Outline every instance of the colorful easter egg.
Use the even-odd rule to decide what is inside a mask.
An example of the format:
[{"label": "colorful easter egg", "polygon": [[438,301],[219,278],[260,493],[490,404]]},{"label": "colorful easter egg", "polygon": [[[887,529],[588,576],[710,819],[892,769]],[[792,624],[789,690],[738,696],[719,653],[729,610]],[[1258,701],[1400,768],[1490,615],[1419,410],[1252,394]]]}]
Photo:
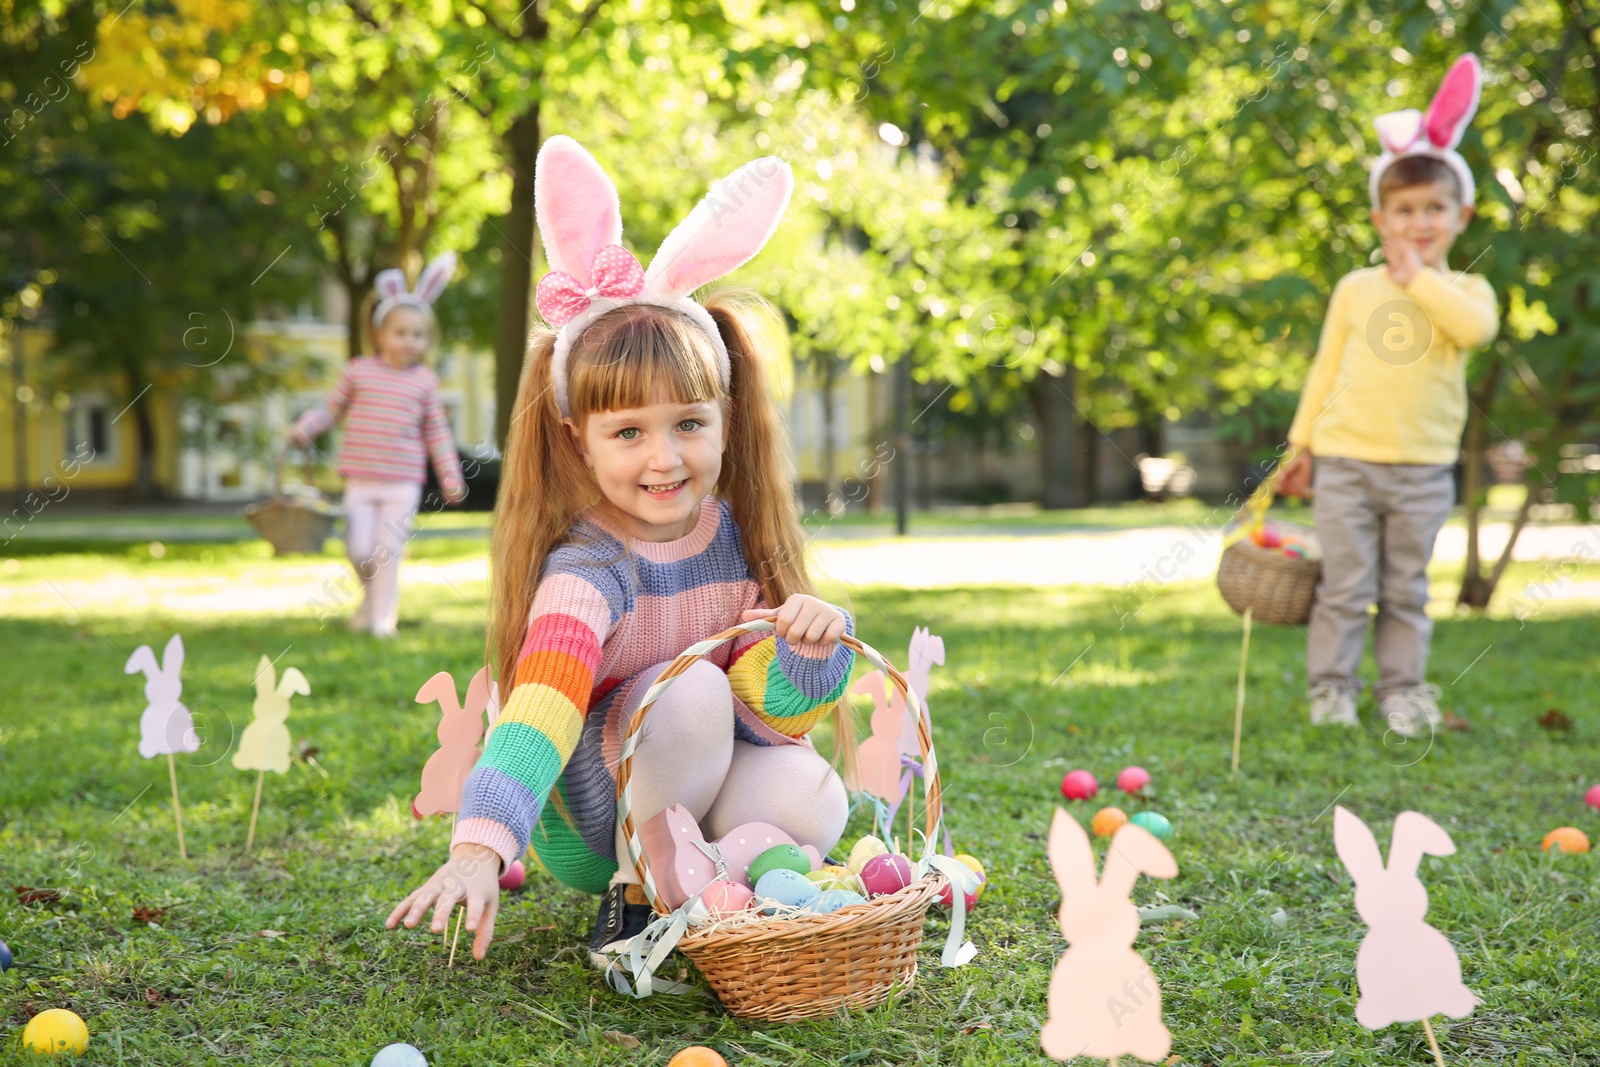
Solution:
[{"label": "colorful easter egg", "polygon": [[502,890],[513,891],[519,889],[524,885],[526,878],[526,868],[520,859],[512,862],[499,879],[499,885]]},{"label": "colorful easter egg", "polygon": [[803,875],[810,873],[813,868],[810,859],[798,846],[791,844],[780,844],[767,849],[759,854],[751,863],[748,869],[748,879],[752,885],[758,882],[763,875],[771,870],[782,868],[791,870]]},{"label": "colorful easter egg", "polygon": [[1546,852],[1554,849],[1564,852],[1582,853],[1590,850],[1589,838],[1581,830],[1571,827],[1559,827],[1549,832],[1543,839],[1542,847]]},{"label": "colorful easter egg", "polygon": [[[962,854],[953,858],[970,868],[978,875],[979,881],[976,888],[965,893],[965,906],[968,911],[972,910],[981,896],[986,884],[986,872],[980,861],[970,855]],[[953,898],[952,886],[946,884],[936,903],[946,907],[952,906]]]},{"label": "colorful easter egg", "polygon": [[914,876],[911,863],[905,856],[897,854],[884,854],[870,859],[860,874],[869,899],[891,894],[899,891],[912,883]]},{"label": "colorful easter egg", "polygon": [[884,842],[872,835],[866,835],[856,842],[851,851],[847,861],[847,865],[850,871],[859,874],[869,860],[876,856],[886,854],[888,850]]},{"label": "colorful easter egg", "polygon": [[718,1052],[703,1046],[690,1046],[676,1053],[669,1062],[668,1067],[727,1067],[726,1061]]},{"label": "colorful easter egg", "polygon": [[1092,821],[1091,828],[1097,836],[1110,837],[1123,825],[1129,821],[1125,812],[1116,807],[1106,807],[1097,812]]},{"label": "colorful easter egg", "polygon": [[427,1061],[423,1053],[410,1044],[402,1043],[395,1043],[384,1047],[376,1054],[371,1062],[371,1067],[427,1067]]},{"label": "colorful easter egg", "polygon": [[1086,770],[1079,769],[1068,772],[1064,777],[1061,784],[1061,791],[1064,797],[1070,800],[1082,800],[1094,797],[1098,791],[1098,782],[1094,775]]},{"label": "colorful easter egg", "polygon": [[864,894],[864,888],[858,875],[843,867],[830,866],[806,874],[807,878],[818,886],[819,890],[824,892],[834,889],[844,889]]},{"label": "colorful easter egg", "polygon": [[712,882],[702,890],[700,900],[710,913],[719,917],[735,914],[748,908],[754,896],[751,889],[736,881],[724,879]]},{"label": "colorful easter egg", "polygon": [[818,887],[803,875],[793,870],[779,867],[769,871],[757,881],[754,891],[755,902],[763,914],[774,914],[779,906],[800,907],[807,905],[819,895]]},{"label": "colorful easter egg", "polygon": [[1600,783],[1591,787],[1585,794],[1585,800],[1588,805],[1600,810]]},{"label": "colorful easter egg", "polygon": [[1140,794],[1145,787],[1149,785],[1151,777],[1148,771],[1139,766],[1127,766],[1119,773],[1116,779],[1116,787],[1129,794]]},{"label": "colorful easter egg", "polygon": [[31,1051],[48,1055],[68,1054],[81,1055],[86,1052],[89,1044],[89,1032],[82,1018],[67,1009],[48,1009],[33,1017],[25,1027],[22,1038],[23,1046]]},{"label": "colorful easter egg", "polygon": [[808,906],[808,910],[818,914],[830,914],[844,907],[866,903],[866,897],[847,889],[830,889],[819,894]]},{"label": "colorful easter egg", "polygon": [[0,974],[8,970],[12,967],[14,962],[12,954],[7,945],[2,941],[0,941]]},{"label": "colorful easter egg", "polygon": [[1133,824],[1141,827],[1163,841],[1170,839],[1173,833],[1171,822],[1164,816],[1154,811],[1142,811],[1133,815],[1129,821]]}]

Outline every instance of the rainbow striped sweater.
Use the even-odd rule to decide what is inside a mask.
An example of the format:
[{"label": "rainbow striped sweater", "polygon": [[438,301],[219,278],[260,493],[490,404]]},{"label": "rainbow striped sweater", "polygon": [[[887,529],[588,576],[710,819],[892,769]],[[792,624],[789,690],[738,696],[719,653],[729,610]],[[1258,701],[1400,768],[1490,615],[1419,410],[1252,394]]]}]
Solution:
[{"label": "rainbow striped sweater", "polygon": [[422,362],[405,369],[391,367],[377,356],[362,356],[349,361],[323,405],[303,413],[295,426],[308,437],[316,437],[343,419],[344,433],[336,468],[346,478],[425,483],[424,455],[430,458],[441,487],[447,492],[465,487],[459,456],[441,401],[438,376]]},{"label": "rainbow striped sweater", "polygon": [[[597,518],[583,517],[546,561],[537,587],[527,635],[507,698],[478,762],[467,781],[453,843],[470,842],[492,847],[508,865],[525,852],[547,796],[571,758],[588,712],[610,692],[643,669],[678,656],[686,647],[739,623],[743,610],[768,606],[746,561],[730,505],[710,495],[702,501],[698,523],[686,537],[668,542],[633,542],[634,555],[627,555],[620,535]],[[720,646],[706,657],[727,673],[735,700],[736,737],[757,744],[793,744],[833,709],[845,690],[855,654],[841,644],[824,657],[806,655],[771,633],[746,635]]]}]

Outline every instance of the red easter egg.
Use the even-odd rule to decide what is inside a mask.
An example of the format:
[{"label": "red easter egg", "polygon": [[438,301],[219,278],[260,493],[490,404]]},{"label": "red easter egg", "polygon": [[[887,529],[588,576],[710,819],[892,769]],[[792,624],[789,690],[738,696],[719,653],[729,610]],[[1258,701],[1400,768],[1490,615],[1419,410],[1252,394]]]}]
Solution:
[{"label": "red easter egg", "polygon": [[1061,791],[1064,797],[1070,800],[1082,800],[1094,797],[1098,791],[1098,782],[1094,775],[1087,770],[1078,769],[1069,772],[1063,779],[1061,785]]},{"label": "red easter egg", "polygon": [[860,875],[869,899],[895,893],[911,884],[914,876],[910,862],[905,856],[898,854],[886,854],[873,857],[865,866]]},{"label": "red easter egg", "polygon": [[1600,783],[1591,787],[1585,795],[1585,800],[1588,805],[1600,810]]},{"label": "red easter egg", "polygon": [[514,891],[522,887],[526,878],[526,868],[520,859],[512,862],[499,879],[499,885],[502,890]]},{"label": "red easter egg", "polygon": [[1116,780],[1116,787],[1129,794],[1138,794],[1151,782],[1151,776],[1145,769],[1139,766],[1128,766],[1119,773]]},{"label": "red easter egg", "polygon": [[1257,543],[1265,547],[1279,547],[1282,543],[1282,539],[1280,535],[1270,529],[1262,530],[1261,540]]}]

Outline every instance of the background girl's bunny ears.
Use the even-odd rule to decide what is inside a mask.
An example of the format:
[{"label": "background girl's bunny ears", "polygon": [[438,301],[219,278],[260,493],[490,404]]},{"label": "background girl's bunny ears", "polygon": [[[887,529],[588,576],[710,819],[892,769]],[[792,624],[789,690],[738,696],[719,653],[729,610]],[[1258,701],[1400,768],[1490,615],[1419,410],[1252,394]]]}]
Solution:
[{"label": "background girl's bunny ears", "polygon": [[1447,164],[1458,180],[1463,205],[1472,205],[1475,197],[1475,185],[1469,168],[1456,150],[1478,106],[1482,83],[1482,69],[1475,55],[1469,53],[1459,57],[1447,73],[1426,114],[1411,108],[1379,115],[1373,122],[1383,152],[1373,166],[1369,183],[1369,194],[1375,208],[1379,203],[1379,185],[1383,174],[1397,159],[1417,155],[1433,156]]},{"label": "background girl's bunny ears", "polygon": [[392,268],[379,272],[374,279],[375,288],[380,298],[372,313],[373,325],[381,325],[387,315],[395,308],[401,306],[428,308],[437,300],[454,274],[458,260],[454,251],[445,251],[429,262],[419,277],[415,290],[408,291],[404,271]]}]

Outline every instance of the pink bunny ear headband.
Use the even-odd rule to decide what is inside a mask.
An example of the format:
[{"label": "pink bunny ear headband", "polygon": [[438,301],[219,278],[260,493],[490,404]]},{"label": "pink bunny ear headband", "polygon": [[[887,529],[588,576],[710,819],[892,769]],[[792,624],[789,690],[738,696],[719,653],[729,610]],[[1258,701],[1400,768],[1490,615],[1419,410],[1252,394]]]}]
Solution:
[{"label": "pink bunny ear headband", "polygon": [[389,269],[379,272],[374,281],[380,299],[373,311],[371,320],[374,325],[380,325],[391,311],[400,306],[407,306],[429,309],[443,291],[455,271],[458,258],[454,252],[446,251],[428,263],[419,277],[415,290],[408,291],[404,272],[398,269]]},{"label": "pink bunny ear headband", "polygon": [[551,271],[538,282],[535,304],[546,321],[558,328],[552,360],[552,382],[561,415],[570,416],[566,367],[572,341],[601,314],[627,304],[649,304],[683,311],[707,333],[717,351],[721,381],[726,389],[730,376],[729,356],[711,314],[688,294],[742,266],[763,248],[785,211],[795,183],[788,163],[772,155],[750,161],[717,183],[660,245],[646,271],[620,243],[622,228],[619,199],[614,183],[589,153],[571,137],[556,134],[545,141],[538,154],[535,173],[536,218]]},{"label": "pink bunny ear headband", "polygon": [[1475,55],[1469,53],[1459,57],[1446,75],[1426,114],[1413,109],[1390,112],[1377,117],[1373,122],[1383,151],[1372,167],[1369,183],[1370,200],[1376,209],[1379,203],[1379,187],[1382,176],[1393,163],[1408,156],[1431,156],[1444,162],[1452,171],[1460,186],[1463,205],[1472,205],[1475,197],[1475,184],[1470,170],[1462,156],[1455,150],[1477,109],[1482,83],[1481,67]]}]

